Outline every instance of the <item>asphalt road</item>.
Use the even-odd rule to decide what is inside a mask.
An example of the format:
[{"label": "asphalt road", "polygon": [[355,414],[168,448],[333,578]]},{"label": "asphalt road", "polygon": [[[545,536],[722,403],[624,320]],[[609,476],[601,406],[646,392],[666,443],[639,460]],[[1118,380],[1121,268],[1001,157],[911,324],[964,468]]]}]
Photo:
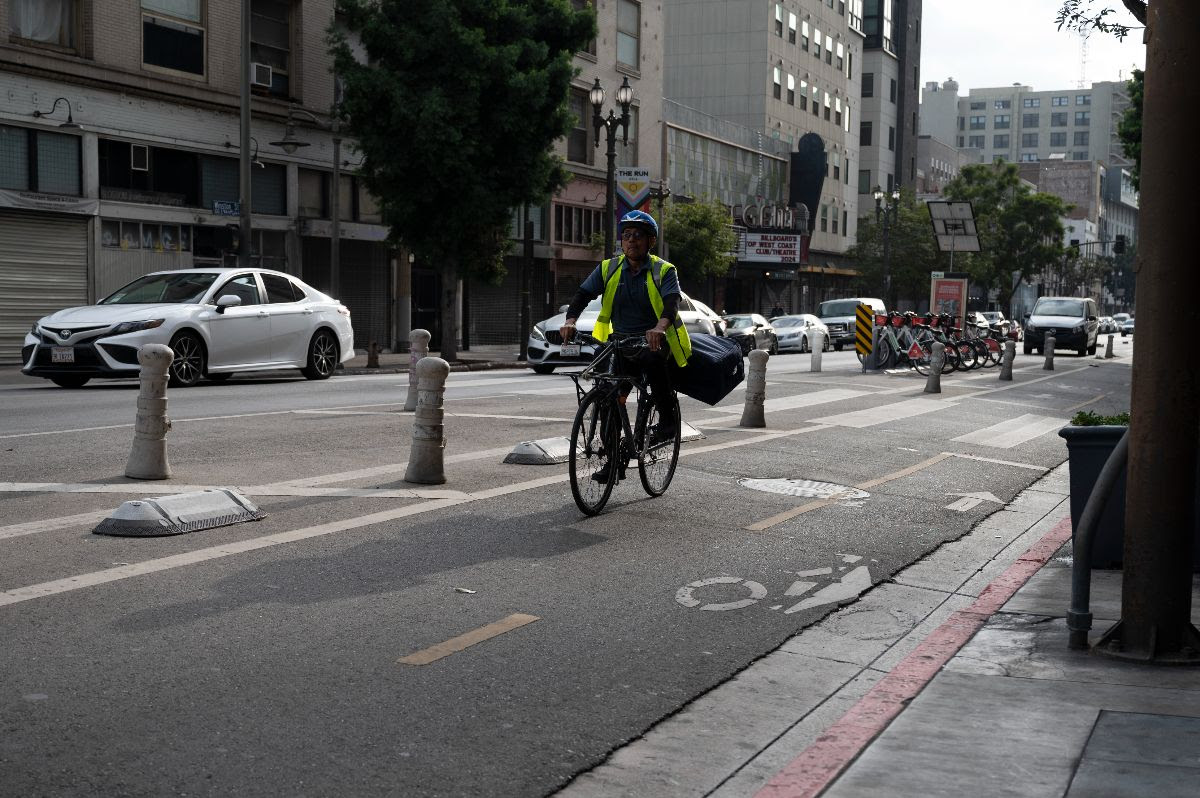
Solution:
[{"label": "asphalt road", "polygon": [[[407,392],[404,375],[344,376],[319,384],[285,375],[170,392],[172,480],[143,484],[122,477],[132,438],[136,383],[92,384],[77,392],[0,374],[0,694],[0,795],[545,795],[862,591],[975,526],[1066,456],[1058,430],[1077,409],[1127,410],[1132,346],[1117,343],[1118,360],[1061,356],[1053,373],[1041,370],[1042,358],[1018,355],[1015,381],[998,383],[996,369],[943,377],[941,395],[923,394],[924,378],[909,374],[862,374],[850,353],[826,353],[823,373],[809,373],[809,356],[779,355],[769,363],[765,430],[740,429],[741,390],[715,409],[685,399],[682,414],[707,437],[685,445],[675,481],[663,498],[648,499],[635,478],[620,483],[605,514],[584,519],[571,500],[565,465],[506,465],[502,456],[520,441],[567,435],[575,401],[570,380],[515,371],[452,373],[446,396],[446,483],[418,496],[404,481],[413,415],[398,412]],[[115,538],[90,534],[95,522],[125,500],[218,484],[238,486],[268,513],[262,521],[161,538]],[[751,479],[780,480],[800,497],[743,485]],[[822,501],[833,490],[804,480],[860,489],[857,495]]]}]

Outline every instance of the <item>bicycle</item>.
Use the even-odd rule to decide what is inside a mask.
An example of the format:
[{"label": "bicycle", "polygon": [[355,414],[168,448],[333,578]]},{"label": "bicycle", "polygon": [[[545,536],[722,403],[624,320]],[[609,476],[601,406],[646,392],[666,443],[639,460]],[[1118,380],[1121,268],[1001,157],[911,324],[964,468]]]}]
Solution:
[{"label": "bicycle", "polygon": [[[570,441],[569,470],[573,498],[581,511],[590,516],[598,514],[607,503],[617,482],[623,478],[630,459],[636,456],[641,484],[648,495],[655,498],[666,491],[675,473],[681,440],[681,426],[677,402],[674,411],[674,436],[666,440],[655,440],[662,419],[648,383],[638,370],[629,369],[631,358],[649,346],[642,336],[621,337],[614,335],[604,344],[584,334],[579,339],[599,346],[590,364],[581,372],[569,374],[575,384],[579,406],[573,423]],[[637,412],[632,426],[626,408],[626,399],[632,389],[637,389]],[[586,391],[579,381],[591,379],[593,386]]]}]

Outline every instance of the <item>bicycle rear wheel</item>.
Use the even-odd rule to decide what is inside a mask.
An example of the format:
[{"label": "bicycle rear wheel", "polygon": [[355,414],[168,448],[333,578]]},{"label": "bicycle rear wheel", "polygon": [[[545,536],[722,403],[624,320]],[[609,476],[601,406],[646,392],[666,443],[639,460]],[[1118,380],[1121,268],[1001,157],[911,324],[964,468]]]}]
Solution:
[{"label": "bicycle rear wheel", "polygon": [[[580,405],[572,427],[569,466],[571,488],[575,502],[581,511],[588,515],[596,515],[603,509],[611,494],[622,464],[618,455],[621,429],[616,403],[610,394],[593,391],[586,395]],[[608,469],[606,478],[602,480],[594,478],[603,475],[604,468]]]},{"label": "bicycle rear wheel", "polygon": [[975,349],[968,341],[960,340],[955,342],[954,347],[957,355],[956,362],[956,368],[962,371],[967,371],[976,368],[977,363]]},{"label": "bicycle rear wheel", "polygon": [[677,403],[674,408],[674,438],[655,444],[653,440],[654,434],[662,420],[657,405],[651,405],[644,429],[640,431],[638,457],[639,475],[644,489],[650,496],[655,497],[662,495],[671,482],[676,468],[681,438],[681,430],[679,410]]},{"label": "bicycle rear wheel", "polygon": [[926,341],[918,343],[921,353],[919,357],[914,358],[910,356],[909,360],[914,369],[922,376],[928,376],[931,372],[931,360],[932,356],[930,343]]}]

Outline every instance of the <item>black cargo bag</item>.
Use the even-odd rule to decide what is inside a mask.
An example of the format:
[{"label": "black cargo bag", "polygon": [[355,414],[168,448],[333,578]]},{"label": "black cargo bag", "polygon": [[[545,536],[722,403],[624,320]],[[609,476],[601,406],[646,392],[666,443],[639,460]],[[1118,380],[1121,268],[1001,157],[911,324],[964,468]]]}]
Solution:
[{"label": "black cargo bag", "polygon": [[731,339],[707,334],[698,333],[690,335],[692,351],[686,367],[677,367],[672,359],[670,372],[673,387],[679,392],[710,405],[715,405],[729,394],[744,378],[744,366],[743,355],[740,345]]}]

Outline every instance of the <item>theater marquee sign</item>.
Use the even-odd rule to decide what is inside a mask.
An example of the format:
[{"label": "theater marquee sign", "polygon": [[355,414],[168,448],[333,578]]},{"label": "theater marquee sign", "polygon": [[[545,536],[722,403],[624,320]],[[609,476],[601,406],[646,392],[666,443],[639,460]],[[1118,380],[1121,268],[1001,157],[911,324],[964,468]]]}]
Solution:
[{"label": "theater marquee sign", "polygon": [[763,233],[747,232],[742,237],[742,246],[738,259],[749,262],[764,262],[794,264],[802,263],[802,241],[800,235],[773,233]]}]

